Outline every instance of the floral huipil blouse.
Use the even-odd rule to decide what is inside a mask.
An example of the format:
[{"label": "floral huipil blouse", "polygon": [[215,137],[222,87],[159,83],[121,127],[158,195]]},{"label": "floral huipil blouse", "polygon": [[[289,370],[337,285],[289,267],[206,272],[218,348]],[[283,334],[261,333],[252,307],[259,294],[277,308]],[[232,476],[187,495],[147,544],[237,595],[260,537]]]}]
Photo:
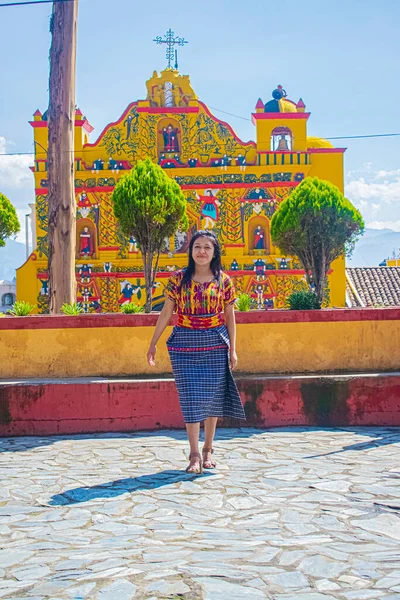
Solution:
[{"label": "floral huipil blouse", "polygon": [[192,279],[188,285],[184,286],[180,285],[185,271],[181,270],[172,275],[169,279],[164,291],[165,296],[175,302],[175,310],[178,315],[178,326],[194,328],[202,328],[215,327],[224,323],[222,315],[225,305],[234,303],[236,299],[235,289],[231,279],[227,274],[221,272],[220,282],[214,280],[204,283],[198,283]]}]

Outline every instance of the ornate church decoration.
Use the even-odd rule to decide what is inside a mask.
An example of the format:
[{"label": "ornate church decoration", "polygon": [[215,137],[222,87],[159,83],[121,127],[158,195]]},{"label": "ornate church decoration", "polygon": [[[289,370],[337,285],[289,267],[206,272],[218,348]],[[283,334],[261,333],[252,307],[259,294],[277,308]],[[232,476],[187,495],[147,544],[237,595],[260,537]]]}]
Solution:
[{"label": "ornate church decoration", "polygon": [[[308,114],[303,100],[292,102],[282,86],[275,88],[269,101],[258,100],[251,116],[256,132],[256,141],[243,142],[229,124],[217,118],[197,96],[187,75],[178,72],[176,49],[187,44],[186,40],[169,29],[165,36],[155,38],[155,43],[166,47],[167,67],[160,72],[154,71],[146,83],[145,98],[132,101],[122,114],[100,132],[97,139],[88,140],[93,128],[77,108],[75,123],[75,149],[76,239],[76,273],[78,296],[85,312],[118,312],[124,304],[132,301],[142,304],[144,283],[143,264],[139,245],[135,237],[123,235],[114,216],[111,195],[118,180],[140,160],[148,158],[157,163],[180,185],[187,200],[187,214],[190,224],[188,232],[178,231],[164,242],[155,283],[153,308],[162,308],[163,289],[169,273],[186,265],[188,247],[194,232],[200,229],[212,230],[221,242],[224,267],[233,277],[238,291],[251,293],[253,304],[261,309],[285,307],[287,296],[304,276],[301,266],[295,257],[282,255],[270,242],[270,221],[282,201],[286,200],[294,188],[308,175],[330,178],[337,183],[343,180],[343,148],[334,148],[327,140],[307,137]],[[25,300],[37,305],[39,312],[48,312],[48,276],[47,272],[48,240],[47,116],[36,110],[31,125],[34,131],[35,153],[33,171],[35,179],[36,200],[34,215],[36,246],[26,263],[17,271],[18,289]],[[333,267],[329,282],[332,305],[344,306],[344,264],[339,263]]]}]

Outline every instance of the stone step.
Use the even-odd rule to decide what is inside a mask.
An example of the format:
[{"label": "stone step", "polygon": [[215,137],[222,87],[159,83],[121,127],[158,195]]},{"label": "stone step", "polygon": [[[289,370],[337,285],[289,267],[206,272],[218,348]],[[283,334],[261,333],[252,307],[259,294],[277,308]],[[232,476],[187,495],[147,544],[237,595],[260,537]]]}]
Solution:
[{"label": "stone step", "polygon": [[[102,432],[124,432],[184,427],[174,380],[169,376],[158,378],[135,377],[131,378],[112,378],[88,377],[84,378],[0,380],[0,436],[43,435]],[[380,373],[349,373],[302,375],[239,374],[235,376],[246,411],[247,422],[240,422],[229,419],[221,420],[220,426],[282,427],[293,426],[335,427],[340,426],[400,426],[400,372],[384,372]]]}]

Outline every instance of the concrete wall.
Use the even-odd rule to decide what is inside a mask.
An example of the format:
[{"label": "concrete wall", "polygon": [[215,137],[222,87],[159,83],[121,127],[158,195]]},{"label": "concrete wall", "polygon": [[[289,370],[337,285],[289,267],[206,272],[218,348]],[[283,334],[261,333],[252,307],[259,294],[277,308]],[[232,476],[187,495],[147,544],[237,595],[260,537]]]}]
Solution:
[{"label": "concrete wall", "polygon": [[[175,385],[173,378],[148,380],[85,380],[33,381],[0,383],[0,436],[69,434],[95,432],[152,430],[184,427]],[[248,421],[220,420],[220,425],[227,426],[273,427],[280,426],[316,426],[320,427],[366,425],[400,426],[400,373],[375,375],[351,376],[276,376],[264,377],[238,376],[237,381]]]},{"label": "concrete wall", "polygon": [[[384,371],[397,370],[400,366],[400,308],[382,309],[327,309],[319,311],[257,311],[237,314],[239,373],[288,373]],[[103,314],[105,315],[8,317],[0,318],[0,378],[48,377],[139,376],[172,373],[165,341],[171,329],[167,330],[158,344],[156,369],[151,369],[146,362],[146,353],[158,315],[133,315]]]}]

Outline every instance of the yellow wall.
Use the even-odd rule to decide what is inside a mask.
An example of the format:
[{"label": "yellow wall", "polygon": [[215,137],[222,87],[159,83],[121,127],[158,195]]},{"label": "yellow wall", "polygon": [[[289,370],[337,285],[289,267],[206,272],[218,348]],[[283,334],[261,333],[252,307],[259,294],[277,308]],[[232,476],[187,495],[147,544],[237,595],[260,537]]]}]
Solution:
[{"label": "yellow wall", "polygon": [[[398,369],[400,362],[400,320],[347,321],[323,322],[261,323],[239,324],[237,328],[238,368],[239,372],[258,373],[289,373],[347,371],[381,371]],[[158,345],[156,370],[147,366],[145,357],[154,328],[149,326],[137,327],[110,327],[97,328],[0,330],[0,378],[41,377],[122,376],[133,376],[171,372],[170,363],[165,344],[170,328],[164,334]]]}]

